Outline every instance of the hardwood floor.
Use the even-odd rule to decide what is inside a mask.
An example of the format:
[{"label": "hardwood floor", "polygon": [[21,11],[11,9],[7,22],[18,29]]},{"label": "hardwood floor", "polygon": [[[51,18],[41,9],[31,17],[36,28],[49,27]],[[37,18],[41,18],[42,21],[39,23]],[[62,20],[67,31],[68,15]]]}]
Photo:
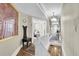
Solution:
[{"label": "hardwood floor", "polygon": [[27,49],[25,45],[24,48],[22,47],[17,55],[18,56],[34,56],[35,54],[35,47],[32,43]]},{"label": "hardwood floor", "polygon": [[[23,49],[23,46],[18,53],[17,56],[35,56],[35,47],[32,43],[27,49],[25,45]],[[62,51],[61,46],[54,45],[50,45],[48,51],[51,57],[52,56],[62,56]]]},{"label": "hardwood floor", "polygon": [[62,50],[61,46],[54,45],[50,45],[49,48],[49,50],[48,51],[51,56],[62,56]]}]

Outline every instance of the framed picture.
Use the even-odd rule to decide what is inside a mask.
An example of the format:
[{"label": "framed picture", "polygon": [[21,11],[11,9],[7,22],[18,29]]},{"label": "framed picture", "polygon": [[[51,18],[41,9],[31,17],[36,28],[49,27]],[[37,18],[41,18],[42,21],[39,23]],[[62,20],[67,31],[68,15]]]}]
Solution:
[{"label": "framed picture", "polygon": [[11,4],[7,3],[0,3],[0,39],[6,38],[9,37],[16,35],[18,35],[18,13]]},{"label": "framed picture", "polygon": [[2,39],[2,20],[0,20],[0,39]]}]

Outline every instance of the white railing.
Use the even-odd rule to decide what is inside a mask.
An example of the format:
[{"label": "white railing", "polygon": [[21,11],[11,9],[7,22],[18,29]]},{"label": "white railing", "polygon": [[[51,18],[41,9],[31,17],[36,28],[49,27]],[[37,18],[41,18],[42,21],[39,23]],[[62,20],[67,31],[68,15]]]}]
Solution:
[{"label": "white railing", "polygon": [[36,42],[35,47],[36,45],[35,50],[35,55],[42,56],[49,56],[48,49],[50,44],[55,45],[55,44],[61,46],[62,48],[62,53],[64,57],[64,53],[62,45],[63,47],[62,42],[62,40],[50,42],[50,40],[49,42],[50,37],[48,33],[47,35],[40,37],[36,39]]},{"label": "white railing", "polygon": [[48,49],[47,50],[48,38],[47,40],[48,36],[49,35],[47,35],[37,38],[35,46],[35,55],[40,56],[49,56]]}]

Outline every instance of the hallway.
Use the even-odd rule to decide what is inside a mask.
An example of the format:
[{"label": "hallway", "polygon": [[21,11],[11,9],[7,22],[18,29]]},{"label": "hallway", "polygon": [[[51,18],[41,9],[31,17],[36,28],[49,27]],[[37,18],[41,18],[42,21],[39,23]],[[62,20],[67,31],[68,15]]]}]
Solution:
[{"label": "hallway", "polygon": [[[79,46],[78,48],[79,40],[79,4],[77,3],[71,3],[73,4],[69,3],[0,3],[0,56],[79,56]],[[29,47],[29,43],[30,41],[31,45]]]}]

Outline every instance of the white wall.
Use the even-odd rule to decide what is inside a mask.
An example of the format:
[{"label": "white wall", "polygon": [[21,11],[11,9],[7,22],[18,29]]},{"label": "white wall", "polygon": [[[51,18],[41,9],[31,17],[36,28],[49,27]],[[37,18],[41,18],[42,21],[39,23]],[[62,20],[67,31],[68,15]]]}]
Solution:
[{"label": "white wall", "polygon": [[[21,41],[23,37],[23,30],[22,25],[27,25],[28,26],[27,29],[27,36],[31,37],[32,33],[31,35],[32,31],[31,22],[31,17],[29,16],[27,16],[23,14],[20,12],[19,12],[18,16],[19,14],[18,19],[18,35],[7,38],[0,40],[0,56],[9,56],[13,54],[16,49],[20,46],[22,42]],[[24,19],[26,19],[26,23],[23,22]]]},{"label": "white wall", "polygon": [[1,40],[0,43],[0,57],[2,55],[3,56],[12,55],[12,54],[21,44],[22,32],[21,24],[22,26],[22,24],[20,20],[21,20],[22,15],[19,14],[20,18],[19,16],[18,23],[18,35],[7,38]]},{"label": "white wall", "polygon": [[[63,7],[62,7],[62,17],[61,17],[61,34],[62,34],[63,46],[64,48],[65,55],[68,55],[68,56],[79,55],[79,46],[78,46],[79,45],[79,4],[63,4]],[[75,24],[78,27],[75,29]],[[77,30],[76,30],[77,29]]]},{"label": "white wall", "polygon": [[24,14],[23,13],[24,16],[22,20],[23,20],[27,21],[22,23],[24,24],[22,25],[27,26],[27,37],[32,37],[32,17],[31,16],[27,16]]},{"label": "white wall", "polygon": [[47,24],[46,30],[49,35],[51,32],[50,21],[50,19],[48,19],[46,20]]}]

